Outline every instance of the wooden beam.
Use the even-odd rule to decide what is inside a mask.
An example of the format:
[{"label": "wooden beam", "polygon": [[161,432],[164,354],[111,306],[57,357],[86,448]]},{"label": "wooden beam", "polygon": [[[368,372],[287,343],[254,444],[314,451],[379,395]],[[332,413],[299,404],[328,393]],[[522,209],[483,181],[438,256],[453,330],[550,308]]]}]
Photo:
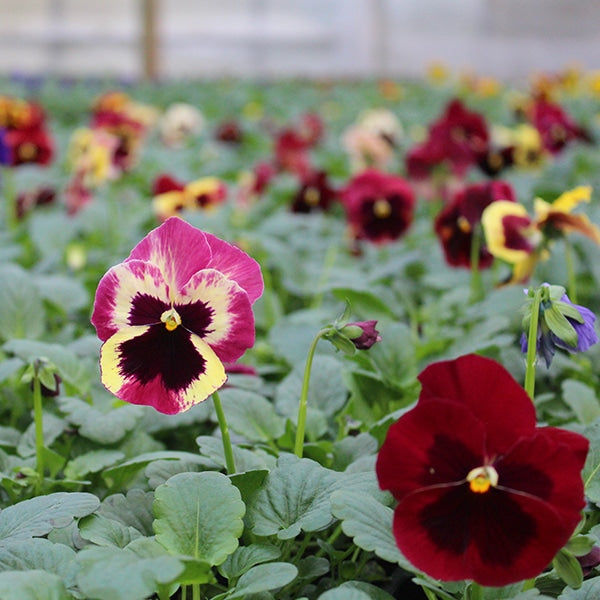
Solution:
[{"label": "wooden beam", "polygon": [[142,41],[141,45],[142,55],[142,70],[144,79],[155,80],[158,76],[158,44],[157,21],[158,4],[159,0],[142,0]]}]

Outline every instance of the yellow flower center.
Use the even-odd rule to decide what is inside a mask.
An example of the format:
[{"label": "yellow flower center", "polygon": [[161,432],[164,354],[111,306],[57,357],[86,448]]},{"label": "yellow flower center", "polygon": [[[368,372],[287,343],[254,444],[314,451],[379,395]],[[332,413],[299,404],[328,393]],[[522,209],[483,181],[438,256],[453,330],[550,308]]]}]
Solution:
[{"label": "yellow flower center", "polygon": [[498,474],[495,468],[487,464],[486,466],[478,467],[471,470],[468,474],[466,479],[472,492],[477,493],[485,493],[489,491],[490,487],[496,487],[499,479]]},{"label": "yellow flower center", "polygon": [[462,215],[460,215],[457,220],[457,224],[459,229],[464,233],[470,233],[472,229],[470,224],[467,218]]},{"label": "yellow flower center", "polygon": [[25,161],[34,159],[37,153],[37,147],[32,142],[26,142],[19,146],[18,152],[19,158]]},{"label": "yellow flower center", "polygon": [[171,307],[171,309],[164,311],[161,316],[161,321],[166,324],[164,325],[168,331],[172,331],[176,329],[181,323],[181,318],[175,309]]},{"label": "yellow flower center", "polygon": [[319,191],[314,187],[308,186],[304,193],[304,199],[309,206],[314,207],[318,206],[320,199],[320,195]]},{"label": "yellow flower center", "polygon": [[378,198],[373,205],[373,212],[375,216],[380,219],[388,218],[391,214],[392,210],[390,203],[387,199],[383,198]]}]

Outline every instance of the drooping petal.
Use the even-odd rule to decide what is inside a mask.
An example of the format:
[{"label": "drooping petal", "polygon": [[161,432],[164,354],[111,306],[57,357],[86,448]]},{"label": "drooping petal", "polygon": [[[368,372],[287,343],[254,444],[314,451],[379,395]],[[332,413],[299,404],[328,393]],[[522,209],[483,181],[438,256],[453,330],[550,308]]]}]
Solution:
[{"label": "drooping petal", "polygon": [[226,377],[223,365],[208,344],[181,326],[170,332],[161,324],[150,326],[135,326],[122,329],[109,338],[102,346],[100,360],[102,381],[107,389],[122,400],[135,404],[152,406],[161,413],[174,414],[181,412],[204,400],[225,383]]},{"label": "drooping petal", "polygon": [[248,294],[236,282],[214,269],[204,269],[193,276],[185,287],[180,291],[175,306],[182,319],[182,325],[198,336],[210,345],[220,359],[225,362],[233,362],[243,354],[245,350],[253,345],[255,337],[254,319]]},{"label": "drooping petal", "polygon": [[535,408],[525,391],[505,368],[493,360],[476,355],[470,354],[451,360],[438,362],[428,366],[418,377],[422,385],[419,402],[429,401],[442,399],[467,406],[471,412],[488,428],[486,450],[490,456],[496,453],[502,453],[520,437],[532,434],[536,424]]},{"label": "drooping petal", "polygon": [[238,248],[210,234],[205,233],[206,240],[212,251],[212,256],[205,267],[219,271],[229,278],[237,283],[247,293],[251,303],[253,303],[262,295],[264,286],[260,265],[252,258]]},{"label": "drooping petal", "polygon": [[443,486],[465,482],[468,472],[484,463],[485,434],[484,426],[471,412],[468,406],[462,406],[455,403],[437,399],[424,402],[420,402],[390,428],[378,455],[376,470],[380,486],[384,489],[390,490],[396,499],[400,500],[406,495],[425,488]]},{"label": "drooping petal", "polygon": [[159,226],[147,234],[133,249],[126,261],[139,260],[150,262],[158,266],[171,290],[181,289],[195,272],[207,267],[212,257],[212,253],[204,232],[190,225],[178,217],[170,217]]},{"label": "drooping petal", "polygon": [[158,267],[150,263],[139,260],[132,260],[112,267],[101,279],[98,285],[91,320],[101,341],[105,341],[123,327],[135,325],[149,325],[160,322],[161,313],[169,307],[169,289]]}]

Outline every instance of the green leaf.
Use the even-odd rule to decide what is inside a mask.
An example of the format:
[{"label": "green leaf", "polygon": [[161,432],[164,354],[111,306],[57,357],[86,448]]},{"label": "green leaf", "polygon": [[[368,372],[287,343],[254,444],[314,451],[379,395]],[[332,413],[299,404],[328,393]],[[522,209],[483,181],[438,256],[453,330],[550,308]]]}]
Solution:
[{"label": "green leaf", "polygon": [[243,598],[250,594],[254,594],[280,588],[286,585],[295,579],[298,573],[297,568],[292,564],[284,562],[273,562],[275,563],[262,564],[252,567],[240,577],[234,590],[233,593],[227,595],[228,600],[236,598]]},{"label": "green leaf", "polygon": [[236,473],[229,476],[232,482],[238,489],[245,504],[248,504],[249,500],[252,496],[262,485],[269,472],[267,469],[260,469]]},{"label": "green leaf", "polygon": [[319,596],[317,600],[392,600],[395,598],[380,588],[368,583],[359,581],[348,581],[335,588],[330,589]]},{"label": "green leaf", "polygon": [[271,442],[283,435],[285,428],[285,420],[277,414],[271,402],[262,396],[250,391],[233,388],[229,388],[222,391],[220,396],[229,427],[234,431],[252,442]]},{"label": "green leaf", "polygon": [[369,291],[347,288],[334,288],[331,293],[338,299],[347,301],[351,306],[353,312],[361,315],[366,319],[374,320],[387,319],[395,319],[397,316],[387,303],[377,295]]},{"label": "green leaf", "polygon": [[332,468],[337,471],[342,471],[355,461],[363,457],[373,455],[378,451],[378,443],[376,439],[368,433],[361,433],[356,436],[349,436],[335,442],[333,446],[333,461]]},{"label": "green leaf", "polygon": [[152,507],[154,496],[153,492],[148,492],[138,489],[131,489],[126,495],[120,494],[114,494],[109,496],[104,499],[97,513],[110,519],[117,521],[125,526],[133,528],[145,536],[152,536],[154,533],[152,526],[153,518]]},{"label": "green leaf", "polygon": [[74,518],[86,516],[96,510],[100,504],[97,497],[89,493],[71,492],[57,492],[44,496],[39,496],[8,507],[0,512],[0,540],[8,539],[12,540],[23,539],[45,535],[55,528],[65,527],[71,523]]},{"label": "green leaf", "polygon": [[5,381],[17,373],[23,368],[25,364],[23,360],[19,358],[4,358],[0,364],[0,383]]},{"label": "green leaf", "polygon": [[225,561],[220,565],[218,570],[221,575],[229,580],[238,578],[251,568],[259,564],[273,561],[280,557],[281,553],[280,549],[275,546],[266,544],[251,544],[251,545],[238,547],[233,554],[229,555]]},{"label": "green leaf", "polygon": [[27,571],[7,571],[0,573],[0,597],[4,600],[69,600],[73,598],[67,591],[61,578],[54,574],[41,570],[29,570]]},{"label": "green leaf", "polygon": [[[238,472],[257,471],[271,468],[275,463],[273,456],[262,451],[260,449],[254,450],[245,449],[238,446],[233,446],[233,451],[236,468]],[[221,467],[225,467],[226,463],[223,450],[223,444],[221,439],[213,436],[197,436],[196,441],[203,455]]]},{"label": "green leaf", "polygon": [[220,565],[238,546],[238,539],[243,530],[243,518],[245,511],[245,506],[241,499],[240,493],[227,476],[214,472],[184,473],[176,475],[155,490],[153,509],[156,518],[153,524],[157,539],[171,554],[189,556],[212,565]]},{"label": "green leaf", "polygon": [[[308,400],[309,410],[318,411],[328,417],[332,417],[345,405],[348,394],[341,372],[341,364],[335,357],[317,355],[313,363],[309,385]],[[294,424],[297,420],[298,404],[301,393],[304,373],[304,364],[298,364],[278,386],[276,394],[276,407],[279,412],[289,418]]]},{"label": "green leaf", "polygon": [[74,571],[72,567],[72,562],[75,558],[75,551],[62,544],[52,542],[44,538],[30,538],[11,541],[5,539],[0,545],[0,571],[19,571],[42,570],[59,576],[69,588],[74,584]]},{"label": "green leaf", "polygon": [[38,359],[43,359],[55,366],[58,373],[64,381],[69,383],[76,387],[78,390],[85,391],[89,390],[89,374],[83,362],[69,349],[57,344],[53,344],[40,341],[30,340],[22,340],[14,339],[4,344],[4,349],[8,352],[14,354],[27,362],[32,363]]},{"label": "green leaf", "polygon": [[593,422],[600,417],[600,403],[596,395],[595,390],[580,381],[568,379],[562,382],[563,400],[574,412],[579,422],[586,425]]},{"label": "green leaf", "polygon": [[342,529],[346,535],[353,538],[355,545],[365,550],[373,552],[382,559],[392,563],[396,563],[409,571],[414,571],[414,567],[403,557],[397,546],[392,532],[393,528],[393,510],[371,497],[356,492],[338,491],[331,495],[332,510],[333,514],[342,521]]},{"label": "green leaf", "polygon": [[192,453],[166,450],[162,451],[149,452],[140,454],[129,460],[108,469],[103,472],[103,477],[110,487],[119,488],[123,487],[126,481],[130,479],[143,468],[153,461],[162,460],[181,460],[207,466],[211,466],[204,457]]},{"label": "green leaf", "polygon": [[320,530],[328,526],[333,520],[329,498],[333,485],[337,482],[341,475],[325,468],[310,459],[300,459],[291,455],[282,455],[277,462],[277,467],[270,472],[261,488],[250,501],[247,518],[252,532],[259,536],[275,535],[282,540],[294,538],[303,530],[307,532]]},{"label": "green leaf", "polygon": [[582,585],[583,579],[583,574],[581,565],[575,556],[570,552],[564,549],[560,549],[552,561],[552,565],[560,578],[568,585],[572,588],[577,589]]},{"label": "green leaf", "polygon": [[78,553],[76,561],[79,566],[77,581],[81,590],[87,597],[102,600],[143,600],[154,594],[158,589],[160,585],[166,585],[176,580],[184,569],[184,565],[174,557],[164,556],[153,558],[142,558],[129,549],[120,549],[112,547],[88,547]]},{"label": "green leaf", "polygon": [[587,426],[580,432],[589,439],[590,445],[586,461],[582,473],[586,497],[592,502],[596,503],[600,503],[600,418]]},{"label": "green leaf", "polygon": [[111,466],[125,458],[122,452],[114,450],[105,450],[101,449],[91,451],[80,455],[68,462],[64,471],[66,478],[75,480],[81,479],[90,474],[99,472],[106,468]]},{"label": "green leaf", "polygon": [[15,264],[5,264],[0,267],[0,339],[9,340],[15,338],[39,338],[45,330],[45,313],[43,304],[34,277]]},{"label": "green leaf", "polygon": [[104,546],[122,548],[126,547],[131,541],[141,536],[141,533],[132,527],[128,527],[115,520],[96,514],[92,514],[80,520],[79,525],[79,529],[81,537],[99,546]]},{"label": "green leaf", "polygon": [[61,275],[36,275],[36,282],[42,298],[51,302],[67,313],[87,307],[89,300],[89,296],[87,291],[81,282],[73,278]]},{"label": "green leaf", "polygon": [[[52,444],[62,433],[66,427],[66,422],[50,413],[44,412],[43,417],[43,423],[44,443],[48,446]],[[18,455],[25,457],[34,456],[36,453],[35,428],[35,424],[33,421],[27,428],[20,439],[17,448]]]},{"label": "green leaf", "polygon": [[[79,434],[88,439],[103,444],[113,444],[122,439],[128,431],[132,430],[143,415],[143,407],[131,405],[112,406],[113,399],[108,394],[103,398],[96,398],[94,406],[74,397],[62,397],[57,400],[61,410],[70,422],[78,427]],[[110,403],[106,401],[110,399]]]},{"label": "green leaf", "polygon": [[584,581],[578,589],[571,589],[567,588],[558,596],[558,600],[597,600],[600,596],[600,577],[594,577],[594,578]]}]

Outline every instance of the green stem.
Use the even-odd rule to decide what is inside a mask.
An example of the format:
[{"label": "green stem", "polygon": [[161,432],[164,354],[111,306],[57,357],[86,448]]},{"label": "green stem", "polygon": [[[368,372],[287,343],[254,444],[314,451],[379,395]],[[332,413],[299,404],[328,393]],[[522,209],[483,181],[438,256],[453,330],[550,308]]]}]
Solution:
[{"label": "green stem", "polygon": [[527,591],[534,588],[535,586],[536,578],[530,578],[532,579],[525,580],[523,583],[522,591]]},{"label": "green stem", "polygon": [[200,584],[196,583],[192,584],[192,599],[195,600],[201,600],[201,591]]},{"label": "green stem", "polygon": [[564,241],[565,249],[565,259],[567,275],[568,294],[571,301],[575,304],[577,304],[577,291],[576,276],[573,257],[573,248],[570,242],[565,237]]},{"label": "green stem", "polygon": [[424,586],[421,586],[421,588],[428,600],[438,600],[437,595],[431,590]]},{"label": "green stem", "polygon": [[43,422],[43,413],[41,389],[41,383],[39,377],[37,366],[34,368],[33,385],[33,397],[34,415],[35,431],[36,453],[36,466],[38,477],[38,482],[37,487],[39,492],[42,486],[44,478],[44,445]]},{"label": "green stem", "polygon": [[469,587],[469,600],[483,600],[483,588],[477,582],[472,582]]},{"label": "green stem", "polygon": [[215,409],[219,425],[221,431],[223,447],[226,464],[227,473],[231,475],[236,472],[233,451],[227,423],[218,392],[216,390],[212,395]]},{"label": "green stem", "polygon": [[0,176],[0,187],[4,200],[4,205],[5,221],[8,231],[14,230],[17,224],[16,188],[15,184],[14,173],[11,167],[5,167],[1,169]]},{"label": "green stem", "polygon": [[479,266],[481,243],[481,230],[479,226],[477,226],[473,229],[471,239],[470,260],[471,278],[470,289],[471,293],[470,298],[471,303],[475,303],[483,298],[484,294],[481,275],[481,271]]},{"label": "green stem", "polygon": [[181,600],[187,600],[187,585],[183,585],[182,583],[181,588]]},{"label": "green stem", "polygon": [[535,383],[535,369],[537,350],[537,338],[539,322],[540,304],[543,291],[543,287],[539,287],[535,292],[532,302],[530,319],[529,323],[528,342],[526,360],[526,368],[524,388],[532,401],[534,397]]},{"label": "green stem", "polygon": [[314,338],[309,349],[305,367],[299,407],[295,445],[295,455],[302,459],[304,442],[306,422],[308,394],[312,364],[318,341],[329,329],[321,329]]}]

